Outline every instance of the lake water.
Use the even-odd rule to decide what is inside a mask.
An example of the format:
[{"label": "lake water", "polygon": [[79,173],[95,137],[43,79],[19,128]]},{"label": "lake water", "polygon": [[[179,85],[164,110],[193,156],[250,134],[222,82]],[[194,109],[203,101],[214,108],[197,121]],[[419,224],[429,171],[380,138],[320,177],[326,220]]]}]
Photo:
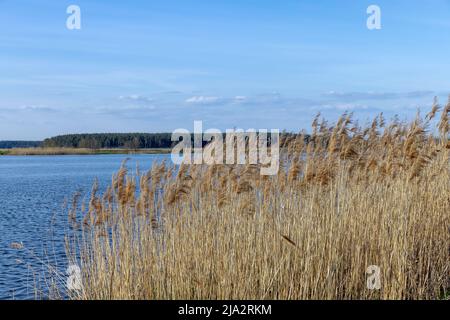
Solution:
[{"label": "lake water", "polygon": [[[33,299],[35,295],[34,291],[36,278],[40,278],[47,270],[46,264],[59,267],[63,272],[67,266],[65,262],[64,236],[68,229],[67,212],[64,208],[65,199],[70,200],[77,191],[81,191],[84,195],[88,196],[95,178],[98,179],[100,190],[104,190],[111,181],[112,174],[118,170],[123,160],[129,158],[126,166],[132,170],[138,165],[141,170],[146,170],[150,168],[153,162],[169,159],[170,155],[87,155],[83,156],[0,156],[0,299]],[[18,250],[11,247],[11,243],[23,243],[24,249]]]}]

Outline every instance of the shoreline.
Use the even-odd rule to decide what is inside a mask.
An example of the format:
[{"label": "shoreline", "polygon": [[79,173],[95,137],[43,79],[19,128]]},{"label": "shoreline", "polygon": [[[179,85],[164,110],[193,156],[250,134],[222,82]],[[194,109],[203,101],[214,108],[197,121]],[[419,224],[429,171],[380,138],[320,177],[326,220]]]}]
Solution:
[{"label": "shoreline", "polygon": [[125,155],[130,154],[169,154],[172,150],[169,148],[141,149],[94,149],[72,148],[15,148],[13,149],[0,149],[0,156],[49,156],[72,155],[98,155],[121,154]]}]

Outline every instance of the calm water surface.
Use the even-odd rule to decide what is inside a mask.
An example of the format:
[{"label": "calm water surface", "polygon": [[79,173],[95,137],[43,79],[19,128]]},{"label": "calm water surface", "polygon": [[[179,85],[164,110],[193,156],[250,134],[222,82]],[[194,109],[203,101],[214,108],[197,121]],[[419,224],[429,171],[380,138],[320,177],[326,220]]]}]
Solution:
[{"label": "calm water surface", "polygon": [[[40,279],[47,269],[46,264],[56,266],[60,271],[64,271],[66,267],[64,245],[64,235],[67,231],[67,213],[64,209],[65,200],[70,199],[78,190],[87,197],[96,177],[99,182],[100,190],[104,190],[111,181],[112,174],[116,172],[124,159],[129,158],[127,166],[130,170],[135,169],[137,164],[142,171],[150,168],[153,162],[169,159],[169,155],[91,155],[87,156],[0,156],[0,299],[34,299],[35,279]],[[24,248],[20,250],[11,248],[11,243],[23,243]]]}]

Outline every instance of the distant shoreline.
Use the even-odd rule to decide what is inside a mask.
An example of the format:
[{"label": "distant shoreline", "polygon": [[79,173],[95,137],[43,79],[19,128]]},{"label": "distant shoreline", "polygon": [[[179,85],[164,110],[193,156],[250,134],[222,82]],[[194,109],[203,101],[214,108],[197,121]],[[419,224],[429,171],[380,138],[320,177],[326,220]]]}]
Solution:
[{"label": "distant shoreline", "polygon": [[4,149],[0,149],[0,156],[35,156],[44,155],[50,156],[67,155],[97,155],[120,154],[168,154],[171,152],[171,148],[161,148],[139,149],[99,149],[77,148],[45,148],[37,147],[35,148],[20,148]]}]

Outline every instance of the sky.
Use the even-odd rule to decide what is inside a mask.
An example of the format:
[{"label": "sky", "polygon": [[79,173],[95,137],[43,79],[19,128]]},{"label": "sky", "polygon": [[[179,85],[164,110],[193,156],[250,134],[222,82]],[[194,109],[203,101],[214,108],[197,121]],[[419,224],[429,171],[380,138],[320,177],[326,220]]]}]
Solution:
[{"label": "sky", "polygon": [[[178,128],[193,130],[193,120],[202,120],[204,128],[283,129],[290,131],[309,130],[312,119],[319,112],[332,123],[346,110],[362,123],[381,112],[388,118],[397,115],[402,119],[410,119],[419,109],[426,113],[436,95],[444,105],[450,92],[450,0],[322,0],[191,0],[127,0],[0,0],[0,140],[38,140],[61,134],[105,132],[170,132]],[[369,30],[366,26],[368,5],[377,4],[381,10],[381,30]],[[81,12],[81,30],[71,30],[66,27],[68,5],[79,5]]]}]

